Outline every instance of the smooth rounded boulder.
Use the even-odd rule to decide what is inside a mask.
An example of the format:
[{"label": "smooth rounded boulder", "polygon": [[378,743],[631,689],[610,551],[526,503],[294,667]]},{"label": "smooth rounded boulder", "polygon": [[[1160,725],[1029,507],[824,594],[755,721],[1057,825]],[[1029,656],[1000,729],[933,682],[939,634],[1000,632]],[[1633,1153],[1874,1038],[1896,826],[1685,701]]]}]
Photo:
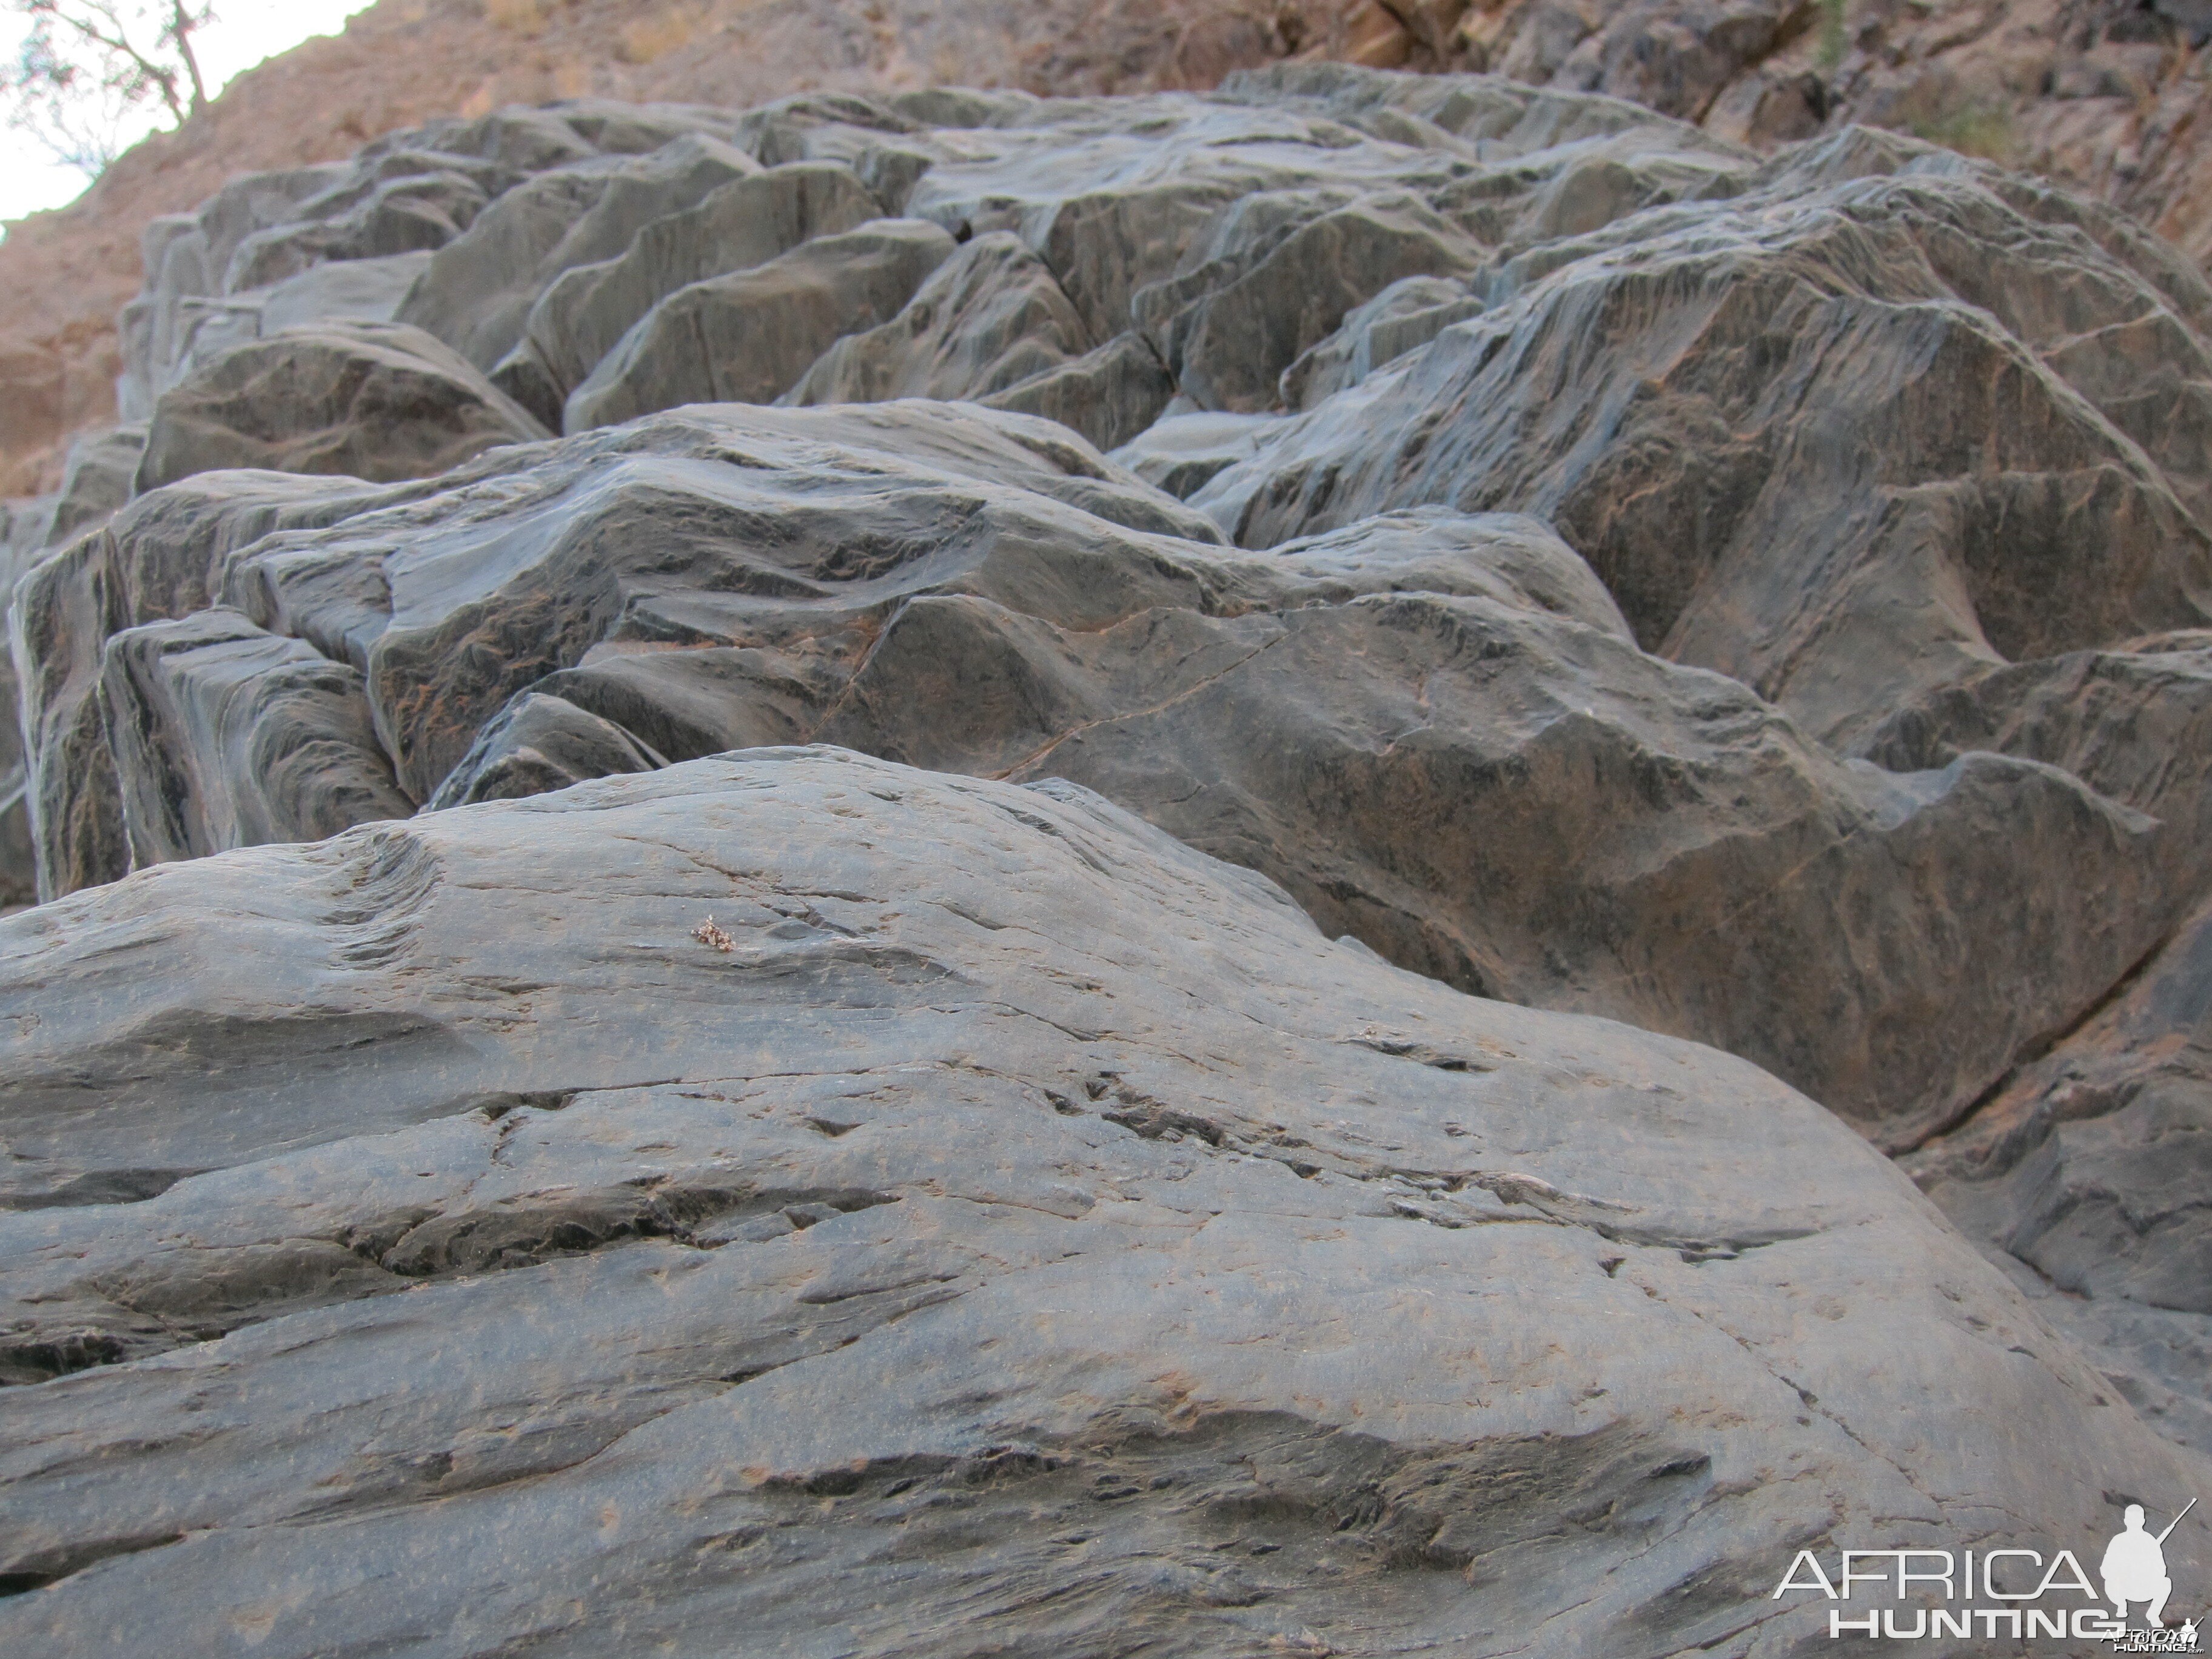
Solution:
[{"label": "smooth rounded boulder", "polygon": [[807,1644],[830,1616],[852,1654],[982,1653],[1020,1634],[1079,1652],[1146,1636],[1186,1653],[1411,1651],[1790,1655],[1826,1638],[1827,1601],[1773,1595],[1802,1547],[2100,1547],[2116,1494],[2182,1491],[2212,1472],[2155,1436],[1894,1170],[1831,1115],[1741,1060],[1613,1024],[1470,1000],[1325,937],[1271,884],[1194,853],[1080,789],[951,779],[825,750],[762,751],[152,871],[0,923],[0,1128],[13,1152],[0,1218],[1,1363],[0,1563],[0,1637],[27,1652],[107,1654],[153,1626],[174,1656],[483,1653]]}]

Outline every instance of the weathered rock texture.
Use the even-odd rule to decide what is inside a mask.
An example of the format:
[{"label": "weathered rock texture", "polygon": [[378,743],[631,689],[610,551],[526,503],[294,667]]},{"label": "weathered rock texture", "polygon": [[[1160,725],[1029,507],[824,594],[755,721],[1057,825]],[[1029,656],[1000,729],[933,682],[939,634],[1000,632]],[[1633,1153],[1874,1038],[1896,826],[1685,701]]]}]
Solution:
[{"label": "weathered rock texture", "polygon": [[[1468,991],[1609,1015],[1723,1044],[1797,1082],[1889,1144],[1909,1145],[1960,1115],[2027,1046],[2075,1021],[2170,925],[2159,822],[2106,801],[2056,769],[1972,753],[1905,777],[1842,765],[1741,686],[1644,654],[1585,563],[1534,521],[1420,509],[1249,556],[1194,538],[1208,526],[1043,422],[922,402],[822,410],[700,410],[561,446],[505,451],[444,481],[386,494],[246,475],[150,496],[25,582],[26,696],[48,886],[63,891],[149,861],[456,802],[647,765],[770,742],[824,739],[939,769],[1090,783],[1196,846],[1268,872],[1328,927]],[[103,645],[76,625],[100,594],[143,596]],[[234,803],[267,793],[280,755],[286,809],[241,816]],[[2076,876],[2020,890],[2023,868]],[[337,660],[302,686],[315,646]]]},{"label": "weathered rock texture", "polygon": [[1880,125],[2057,178],[2130,210],[2203,262],[2212,258],[2212,191],[2206,188],[2212,88],[2203,48],[2212,40],[2212,9],[2201,0],[1923,0],[1906,5],[1880,0],[1750,0],[1722,7],[1696,0],[1510,0],[1463,7],[1446,3],[1459,27],[1444,43],[1446,58],[1559,89],[1595,90],[1634,100],[1742,142],[1772,146],[1856,122]]},{"label": "weathered rock texture", "polygon": [[[11,714],[0,860],[52,902],[0,934],[24,964],[0,1010],[0,1187],[28,1218],[0,1232],[24,1420],[19,1630],[186,1605],[188,1651],[285,1632],[295,1651],[390,1651],[414,1617],[459,1650],[643,1649],[774,1620],[868,1576],[886,1516],[921,1516],[899,1594],[835,1595],[857,1651],[1158,1635],[1167,1651],[1406,1650],[1449,1626],[1480,1651],[1785,1653],[1800,1634],[1744,1554],[1905,1515],[1954,1548],[2028,1517],[2094,1533],[2145,1463],[2136,1407],[2172,1441],[2206,1441],[2208,1110],[2193,1053],[2212,956],[2212,288],[2174,249],[2097,202],[1912,139],[1851,126],[1771,156],[1612,97],[1306,64],[1234,78],[1212,94],[1053,100],[995,89],[805,94],[751,110],[580,102],[447,121],[328,166],[246,178],[149,234],[153,275],[130,316],[129,425],[79,447],[61,491],[9,511]],[[1460,1267],[1541,1336],[1406,1319],[1423,1267],[1367,1190],[1398,1182],[1418,1234],[1577,1238],[1664,1251],[1680,1285],[1601,1261],[1577,1290],[1546,1254]],[[159,1450],[214,1374],[250,1399],[234,1474],[185,1482]],[[1895,1152],[2103,1370],[2095,1375],[1879,1162]],[[1158,1153],[1190,1194],[1107,1225],[1097,1183]],[[258,1574],[310,1586],[319,1613],[229,1627]],[[1098,1559],[1090,1599],[1053,1613],[1038,1595],[1079,1532]],[[1282,1550],[1284,1577],[1198,1569],[1200,1537]],[[1326,1327],[1368,1368],[1323,1386],[1286,1359]],[[1474,1350],[1475,1427],[1413,1382]],[[1360,1054],[1284,1044],[1291,1007],[1332,1010]],[[1067,1493],[1127,1488],[1127,1530],[1079,1526]],[[977,1497],[961,1567],[934,1525],[954,1480]],[[434,1559],[461,1617],[389,1594]],[[368,1375],[430,1377],[367,1428]],[[1218,1485],[1284,1459],[1316,1496]],[[1559,1512],[1617,1519],[1560,1543]]]},{"label": "weathered rock texture", "polygon": [[1848,747],[1897,700],[2008,660],[2037,658],[2202,621],[2212,567],[2212,357],[2200,329],[2212,319],[2212,289],[2137,234],[2098,248],[2071,222],[2075,204],[1975,175],[1954,156],[1854,132],[1751,172],[1725,204],[1656,210],[1502,258],[1475,283],[1487,309],[1272,433],[1253,458],[1212,478],[1194,499],[1253,546],[1415,501],[1540,511],[1592,562],[1648,647],[1734,675]]},{"label": "weathered rock texture", "polygon": [[544,427],[441,342],[404,325],[326,324],[290,328],[229,351],[165,392],[153,410],[134,486],[142,492],[204,471],[259,468],[288,472],[336,474],[384,481],[442,473],[489,448],[544,437]]},{"label": "weathered rock texture", "polygon": [[667,296],[631,327],[568,398],[563,428],[574,433],[689,403],[773,402],[846,334],[882,323],[901,312],[926,277],[953,254],[957,245],[945,229],[923,220],[894,219],[869,222],[842,234],[816,238],[764,264],[689,285]]},{"label": "weathered rock texture", "polygon": [[567,97],[744,106],[795,90],[884,94],[950,81],[1072,95],[1213,87],[1227,72],[1286,58],[1412,69],[1492,70],[1531,84],[1623,96],[1762,149],[1857,123],[1876,124],[2053,176],[2137,213],[2202,261],[2212,254],[2206,0],[380,0],[331,39],[313,40],[244,76],[209,110],[125,156],[78,204],[13,226],[0,258],[0,475],[12,490],[53,486],[70,431],[114,419],[115,313],[140,281],[140,230],[156,216],[188,210],[237,173],[347,156],[365,140],[451,114]]},{"label": "weathered rock texture", "polygon": [[[243,179],[153,236],[162,254],[132,317],[131,376],[153,420],[83,447],[59,498],[17,510],[12,657],[25,742],[0,811],[12,888],[58,896],[144,866],[765,744],[823,741],[946,772],[1084,782],[1195,847],[1274,878],[1325,927],[1458,988],[1709,1042],[1771,1069],[1892,1149],[1983,1146],[2032,1079],[2142,980],[2205,898],[2203,635],[2212,568],[2212,288],[2174,251],[2097,204],[1910,139],[1852,128],[1770,159],[1611,98],[1310,65],[1237,78],[1213,96],[1050,100],[1006,90],[800,96],[751,111],[579,104],[453,122],[371,145],[355,162]],[[2197,1247],[2185,1221],[2066,1282],[2093,1302],[2187,1320]],[[2036,1260],[2019,1158],[1939,1158],[1962,1216]],[[2185,1438],[2206,1389],[2117,1337],[2105,1358]],[[2204,1180],[2189,1140],[2165,1149],[2177,1192]]]},{"label": "weathered rock texture", "polygon": [[1200,856],[1079,789],[963,781],[823,750],[770,751],[155,871],[0,924],[0,1121],[14,1154],[0,1223],[8,1312],[0,1549],[0,1633],[24,1651],[106,1653],[158,1625],[167,1654],[586,1653],[836,1640],[852,1653],[1246,1651],[1784,1655],[1825,1637],[1826,1604],[1768,1594],[1795,1547],[1858,1534],[2094,1550],[2115,1497],[2202,1481],[1892,1169],[1828,1114],[1739,1060],[1623,1027],[1468,1000],[1326,938],[1267,883]]},{"label": "weathered rock texture", "polygon": [[[2063,1041],[2024,1059],[1965,1127],[1921,1149],[1910,1167],[1960,1220],[2021,1267],[2023,1283],[2046,1297],[2053,1318],[2123,1358],[2114,1379],[2172,1436],[2198,1447],[2212,1445],[2205,1382],[2212,1357],[2212,1237],[2206,1196],[2212,1192],[2212,1102],[2204,1057],[2212,1013],[2212,926],[2200,911]],[[2068,767],[2109,795],[2157,813],[2177,830],[2172,889],[2201,892],[2212,693],[2212,636],[2191,633],[2004,670],[1897,714],[1882,738],[1889,764],[1928,763],[1972,744]]]}]

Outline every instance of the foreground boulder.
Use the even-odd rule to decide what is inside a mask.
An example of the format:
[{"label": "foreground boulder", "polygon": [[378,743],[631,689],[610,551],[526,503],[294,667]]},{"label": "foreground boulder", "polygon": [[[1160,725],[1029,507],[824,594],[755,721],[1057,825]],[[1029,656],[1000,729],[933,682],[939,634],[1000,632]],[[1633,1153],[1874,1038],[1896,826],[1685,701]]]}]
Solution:
[{"label": "foreground boulder", "polygon": [[1739,1060],[1615,1025],[1471,1000],[1326,939],[1268,884],[1194,854],[1079,790],[950,780],[825,750],[759,752],[338,837],[164,867],[0,924],[0,1127],[14,1153],[0,1224],[0,1293],[9,1297],[0,1559],[0,1633],[26,1652],[111,1653],[155,1626],[171,1655],[437,1653],[804,1643],[833,1615],[849,1652],[980,1654],[1024,1638],[1087,1652],[1146,1635],[1170,1652],[1454,1650],[1781,1656],[1825,1635],[1826,1602],[1771,1596],[1801,1544],[1993,1541],[2093,1551],[2124,1498],[2188,1489],[2212,1474],[2155,1437],[1889,1166],[1827,1114]]}]

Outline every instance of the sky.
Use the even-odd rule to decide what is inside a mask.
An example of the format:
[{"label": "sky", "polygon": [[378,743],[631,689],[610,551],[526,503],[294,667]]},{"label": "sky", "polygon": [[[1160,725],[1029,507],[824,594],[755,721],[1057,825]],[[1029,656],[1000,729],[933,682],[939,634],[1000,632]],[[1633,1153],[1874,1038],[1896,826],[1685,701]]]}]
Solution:
[{"label": "sky", "polygon": [[[216,20],[195,41],[210,96],[239,73],[315,35],[337,33],[348,17],[367,9],[369,0],[218,0]],[[0,125],[0,220],[11,220],[33,211],[65,205],[86,188],[89,181],[78,171],[56,161],[35,137]],[[12,17],[0,21],[0,53],[12,59],[21,39],[22,22]],[[133,139],[167,120],[149,110]]]}]

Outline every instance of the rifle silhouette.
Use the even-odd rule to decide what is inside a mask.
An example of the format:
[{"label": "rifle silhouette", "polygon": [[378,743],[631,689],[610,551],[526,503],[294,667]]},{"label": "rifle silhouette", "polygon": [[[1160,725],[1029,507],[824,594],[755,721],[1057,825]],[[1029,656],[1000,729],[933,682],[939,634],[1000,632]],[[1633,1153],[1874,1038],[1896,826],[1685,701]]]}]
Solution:
[{"label": "rifle silhouette", "polygon": [[2156,1540],[2160,1546],[2197,1501],[2193,1496],[2166,1528],[2157,1535]]}]

